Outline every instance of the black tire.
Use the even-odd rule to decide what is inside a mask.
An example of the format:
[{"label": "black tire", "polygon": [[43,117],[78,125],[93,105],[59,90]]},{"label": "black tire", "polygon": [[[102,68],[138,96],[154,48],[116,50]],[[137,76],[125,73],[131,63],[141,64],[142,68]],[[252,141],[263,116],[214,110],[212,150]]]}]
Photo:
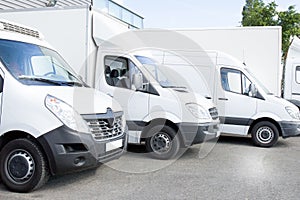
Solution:
[{"label": "black tire", "polygon": [[146,139],[146,148],[152,158],[164,160],[171,159],[175,157],[179,151],[180,147],[180,142],[178,134],[176,133],[174,129],[168,126],[162,125],[158,125],[149,129],[147,133],[148,137]]},{"label": "black tire", "polygon": [[29,192],[39,188],[48,181],[49,177],[49,173],[46,160],[41,150],[37,144],[28,139],[22,138],[20,139],[16,139],[6,144],[1,151],[0,156],[0,174],[3,184],[10,190],[16,192]]},{"label": "black tire", "polygon": [[279,136],[279,132],[277,128],[273,123],[267,121],[263,121],[258,123],[253,127],[251,135],[252,135],[252,140],[254,144],[254,145],[262,147],[270,147],[276,144],[278,140]]}]

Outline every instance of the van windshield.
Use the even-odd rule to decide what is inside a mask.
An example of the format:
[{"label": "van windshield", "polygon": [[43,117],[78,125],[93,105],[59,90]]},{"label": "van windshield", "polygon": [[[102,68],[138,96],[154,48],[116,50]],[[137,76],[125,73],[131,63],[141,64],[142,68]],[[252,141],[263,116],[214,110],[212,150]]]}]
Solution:
[{"label": "van windshield", "polygon": [[273,93],[272,93],[261,83],[249,69],[250,68],[245,68],[245,69],[251,76],[253,80],[254,78],[254,80],[257,86],[258,85],[266,94],[270,95],[273,95]]},{"label": "van windshield", "polygon": [[6,68],[16,79],[25,84],[34,85],[58,85],[79,86],[83,86],[85,85],[71,68],[62,58],[58,53],[52,50],[38,45],[15,41],[7,40],[0,40],[0,59],[2,63]]},{"label": "van windshield", "polygon": [[196,92],[207,97],[212,95],[208,88],[207,84],[202,76],[194,67],[186,65],[163,65],[159,64],[154,60],[148,57],[140,56],[135,56],[151,74],[160,84],[162,87],[175,88],[185,88],[191,91]]},{"label": "van windshield", "polygon": [[167,88],[185,88],[185,87],[176,81],[176,76],[174,73],[171,77],[170,72],[172,71],[167,71],[167,68],[164,66],[159,64],[154,60],[150,58],[141,56],[136,56],[136,57],[144,66],[156,80],[162,87]]}]

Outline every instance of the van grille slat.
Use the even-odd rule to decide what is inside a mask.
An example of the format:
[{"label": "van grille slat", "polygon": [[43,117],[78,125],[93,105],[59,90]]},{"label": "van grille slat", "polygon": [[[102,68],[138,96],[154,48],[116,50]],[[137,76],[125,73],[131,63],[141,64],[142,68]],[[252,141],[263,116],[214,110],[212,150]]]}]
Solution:
[{"label": "van grille slat", "polygon": [[216,107],[212,107],[214,108],[210,108],[209,111],[210,114],[213,120],[214,118],[214,120],[218,119],[219,115],[218,117],[218,112]]},{"label": "van grille slat", "polygon": [[[99,115],[97,115],[93,118],[89,117],[87,118],[83,116],[83,117],[87,123],[93,136],[95,140],[100,141],[106,140],[108,139],[112,139],[122,135],[124,131],[122,130],[123,126],[122,119],[122,115],[117,116],[109,118],[105,118],[107,117],[107,115],[103,116]],[[110,125],[109,120],[114,120],[113,124],[111,124]]]}]

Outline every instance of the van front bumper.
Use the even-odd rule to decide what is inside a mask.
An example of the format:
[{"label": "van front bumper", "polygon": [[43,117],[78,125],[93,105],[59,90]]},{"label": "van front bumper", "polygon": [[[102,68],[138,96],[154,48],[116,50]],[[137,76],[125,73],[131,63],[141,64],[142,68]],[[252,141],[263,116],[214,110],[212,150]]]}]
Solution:
[{"label": "van front bumper", "polygon": [[300,136],[300,121],[296,122],[284,121],[282,122],[280,122],[280,125],[283,139],[284,138]]},{"label": "van front bumper", "polygon": [[92,134],[78,132],[71,129],[65,126],[63,126],[49,132],[38,138],[38,140],[42,146],[47,156],[51,174],[53,175],[64,174],[82,170],[90,168],[95,168],[101,164],[120,157],[123,154],[127,147],[127,133],[125,132],[119,136],[112,139],[108,139],[103,141],[98,141],[93,138]]},{"label": "van front bumper", "polygon": [[183,145],[186,147],[196,144],[203,143],[203,142],[218,138],[220,135],[219,126],[219,122],[213,122],[211,123],[198,124],[196,123],[182,123],[178,124],[179,129],[181,133],[183,140]]}]

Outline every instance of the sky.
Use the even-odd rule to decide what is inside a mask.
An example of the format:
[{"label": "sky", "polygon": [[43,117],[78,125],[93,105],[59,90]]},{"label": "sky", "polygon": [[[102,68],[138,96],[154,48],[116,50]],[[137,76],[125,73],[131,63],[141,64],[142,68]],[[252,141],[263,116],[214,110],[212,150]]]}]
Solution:
[{"label": "sky", "polygon": [[[241,25],[242,13],[241,15],[242,9],[245,4],[245,0],[174,0],[113,0],[116,2],[135,12],[145,18],[144,23],[144,28],[191,28],[214,27],[235,27]],[[275,0],[278,6],[278,10],[286,10],[291,5],[296,5],[297,12],[300,12],[300,0]],[[265,4],[270,2],[273,0],[264,0]]]}]

